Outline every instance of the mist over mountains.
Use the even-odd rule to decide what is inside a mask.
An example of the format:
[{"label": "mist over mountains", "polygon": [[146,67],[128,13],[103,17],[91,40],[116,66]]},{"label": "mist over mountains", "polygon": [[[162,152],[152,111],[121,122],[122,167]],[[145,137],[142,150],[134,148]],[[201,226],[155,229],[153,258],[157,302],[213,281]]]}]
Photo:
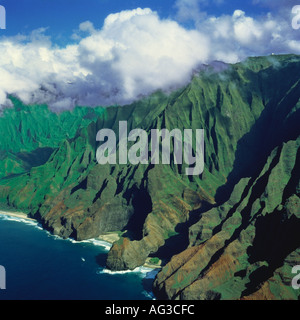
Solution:
[{"label": "mist over mountains", "polygon": [[[73,109],[76,105],[98,106],[121,105],[128,104],[159,89],[168,92],[188,84],[195,70],[204,64],[209,64],[213,61],[221,61],[227,63],[235,63],[253,55],[268,55],[272,53],[300,53],[299,34],[291,28],[291,13],[287,10],[271,11],[268,14],[253,18],[243,11],[237,9],[230,15],[213,16],[205,13],[205,5],[203,1],[179,1],[175,2],[178,9],[176,18],[162,19],[157,13],[148,8],[121,11],[107,16],[101,29],[96,29],[90,21],[83,22],[74,33],[69,43],[62,47],[57,46],[47,34],[47,27],[41,28],[26,35],[20,34],[13,37],[1,37],[0,42],[0,107],[11,106],[8,94],[14,94],[26,103],[48,103],[53,110]],[[185,27],[184,21],[192,21],[194,27]]]}]

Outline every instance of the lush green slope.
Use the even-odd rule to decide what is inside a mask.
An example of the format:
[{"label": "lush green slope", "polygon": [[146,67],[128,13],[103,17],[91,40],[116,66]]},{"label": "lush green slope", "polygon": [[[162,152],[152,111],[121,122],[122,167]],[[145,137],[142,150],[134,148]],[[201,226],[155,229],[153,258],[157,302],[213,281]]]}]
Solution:
[{"label": "lush green slope", "polygon": [[10,97],[14,108],[5,109],[0,119],[0,129],[2,134],[0,142],[0,177],[7,176],[24,172],[29,171],[31,167],[40,165],[45,163],[49,158],[54,149],[58,147],[60,142],[65,139],[74,137],[78,129],[87,126],[91,121],[95,121],[105,110],[101,108],[78,107],[71,111],[65,111],[58,114],[50,111],[46,105],[35,105],[29,106],[25,105],[14,97]]},{"label": "lush green slope", "polygon": [[299,198],[295,193],[299,192],[300,147],[300,137],[296,141],[290,141],[281,145],[272,151],[259,175],[255,177],[241,179],[227,202],[204,213],[198,222],[191,227],[189,233],[190,247],[172,259],[159,274],[155,282],[155,292],[160,298],[205,299],[297,299],[299,293],[291,287],[291,281],[294,276],[291,271],[294,266],[300,263],[300,238],[299,234],[300,224],[300,205]]},{"label": "lush green slope", "polygon": [[[55,148],[46,162],[39,166],[28,166],[28,172],[0,180],[0,199],[22,210],[28,210],[49,230],[63,237],[73,237],[80,240],[95,237],[109,231],[126,231],[118,242],[114,244],[108,255],[107,266],[115,270],[133,269],[143,264],[148,256],[161,258],[165,266],[159,274],[154,287],[158,297],[187,299],[238,298],[295,298],[297,294],[279,280],[284,277],[289,280],[291,266],[298,259],[299,231],[299,138],[300,57],[290,55],[254,58],[232,66],[218,73],[209,67],[194,77],[188,86],[167,96],[159,92],[128,106],[107,108],[104,116],[89,124],[81,122],[82,115],[75,112],[71,121],[69,116],[52,115],[53,126],[37,129],[25,138],[33,118],[28,119],[25,112],[21,128],[12,120],[11,114],[3,114],[3,122],[13,122],[12,133],[2,145],[4,163],[2,169],[5,175],[12,166],[17,174],[23,165],[15,155],[19,152],[31,152],[39,148],[54,148],[48,142],[50,132]],[[202,175],[193,177],[185,175],[185,165],[100,165],[96,163],[96,134],[100,128],[111,128],[118,132],[118,123],[122,120],[128,120],[128,129],[141,128],[150,133],[151,129],[205,129],[205,169]],[[17,116],[20,111],[16,108],[8,110]],[[8,146],[16,141],[18,147],[13,150]],[[273,246],[279,250],[270,251]],[[58,130],[54,125],[57,121]]]}]

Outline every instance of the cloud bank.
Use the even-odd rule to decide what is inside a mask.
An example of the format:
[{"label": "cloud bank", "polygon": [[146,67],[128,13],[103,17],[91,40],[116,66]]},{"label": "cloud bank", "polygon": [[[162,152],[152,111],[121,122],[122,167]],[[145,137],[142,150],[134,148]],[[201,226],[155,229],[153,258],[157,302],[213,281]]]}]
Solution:
[{"label": "cloud bank", "polygon": [[[56,110],[72,108],[76,105],[105,106],[116,104],[124,105],[133,101],[158,89],[169,90],[184,85],[190,80],[193,70],[202,64],[217,60],[234,63],[243,59],[250,55],[264,55],[272,53],[300,53],[299,33],[291,28],[291,18],[288,14],[277,16],[271,13],[265,16],[257,18],[250,17],[243,11],[237,10],[231,15],[224,15],[217,17],[205,15],[197,6],[196,0],[192,3],[195,9],[194,15],[187,17],[195,21],[195,29],[187,29],[174,20],[161,18],[150,9],[137,9],[108,15],[101,30],[96,30],[91,22],[83,22],[72,38],[75,43],[62,48],[52,44],[51,39],[45,36],[45,29],[35,30],[30,36],[19,36],[0,39],[0,106],[9,106],[8,94],[14,94],[26,103],[46,103]],[[191,6],[191,2],[184,0],[177,1],[178,11],[183,17],[190,10],[185,10],[185,5]]]}]

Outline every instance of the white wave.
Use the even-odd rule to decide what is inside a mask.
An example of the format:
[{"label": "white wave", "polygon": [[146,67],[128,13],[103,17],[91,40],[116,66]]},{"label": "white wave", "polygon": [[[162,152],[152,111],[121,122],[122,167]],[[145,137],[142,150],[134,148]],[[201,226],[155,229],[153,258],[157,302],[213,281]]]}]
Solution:
[{"label": "white wave", "polygon": [[113,271],[105,268],[103,268],[98,270],[97,273],[98,274],[102,274],[119,275],[131,273],[135,273],[142,276],[144,278],[146,277],[148,273],[153,271],[153,269],[145,267],[141,266],[143,267],[138,267],[133,270]]},{"label": "white wave", "polygon": [[36,221],[23,218],[19,217],[12,216],[8,214],[0,214],[0,220],[8,221],[12,221],[24,223],[28,225],[31,225],[37,228],[37,229],[45,231],[47,233],[48,237],[53,237],[54,240],[65,240],[75,244],[86,243],[92,244],[96,246],[100,246],[104,248],[104,250],[108,251],[111,249],[112,245],[111,243],[101,240],[97,239],[91,239],[80,241],[78,241],[72,238],[67,238],[65,239],[57,235],[54,235],[50,232],[46,230]]},{"label": "white wave", "polygon": [[74,244],[82,244],[86,243],[87,244],[91,244],[95,246],[101,246],[105,251],[109,251],[111,249],[112,245],[113,244],[108,243],[108,242],[96,239],[92,239],[84,240],[79,241],[72,238],[67,238],[65,239],[57,235],[54,235],[49,232],[45,230],[48,234],[49,237],[53,237],[55,241],[56,240],[59,240],[68,241]]},{"label": "white wave", "polygon": [[5,221],[11,221],[24,223],[28,225],[31,225],[36,227],[41,228],[41,227],[37,221],[27,219],[19,217],[17,217],[9,215],[2,214],[0,215],[0,219],[1,219]]},{"label": "white wave", "polygon": [[[139,276],[144,279],[154,279],[159,270],[155,269],[156,270],[149,268],[145,267],[141,266],[143,267],[137,267],[136,269],[132,270],[116,271],[112,271],[108,269],[104,268],[99,268],[96,273],[100,275],[103,274],[107,275],[108,274],[113,276],[114,275],[121,275],[133,273],[137,274]],[[152,300],[156,300],[155,296],[154,296],[153,292],[144,290],[142,293],[145,297],[150,299]]]},{"label": "white wave", "polygon": [[68,241],[69,239],[65,239],[57,235],[55,235],[48,231],[44,229],[44,231],[48,234],[46,235],[54,240],[59,241],[66,241],[66,240]]},{"label": "white wave", "polygon": [[105,250],[109,251],[111,249],[112,245],[111,243],[101,240],[95,239],[89,239],[91,240],[86,240],[86,242],[90,243],[96,246],[100,246],[104,248]]},{"label": "white wave", "polygon": [[96,239],[91,239],[79,241],[77,241],[73,239],[68,239],[73,243],[84,243],[91,244],[95,246],[99,246],[103,247],[106,251],[109,251],[111,248],[112,246],[113,245],[108,242],[102,240]]}]

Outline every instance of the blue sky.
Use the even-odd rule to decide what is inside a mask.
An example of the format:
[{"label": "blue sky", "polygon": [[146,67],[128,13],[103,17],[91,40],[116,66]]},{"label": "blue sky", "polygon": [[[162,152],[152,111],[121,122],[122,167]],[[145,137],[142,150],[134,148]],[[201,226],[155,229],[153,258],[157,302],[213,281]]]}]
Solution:
[{"label": "blue sky", "polygon": [[[7,14],[7,27],[6,31],[0,30],[0,35],[9,36],[20,34],[27,34],[33,30],[43,27],[47,29],[46,34],[51,35],[53,41],[59,44],[63,44],[70,40],[70,36],[80,23],[89,20],[94,24],[96,28],[101,28],[104,20],[110,13],[115,13],[124,10],[131,10],[138,7],[145,8],[150,8],[158,13],[161,18],[168,18],[176,20],[177,9],[175,0],[90,0],[0,0],[0,4],[5,6]],[[210,15],[232,14],[237,9],[241,9],[251,16],[255,16],[263,14],[267,11],[266,7],[259,4],[253,4],[253,0],[224,0],[222,1],[199,1],[199,7]],[[187,27],[193,27],[191,21],[178,21]]]}]

